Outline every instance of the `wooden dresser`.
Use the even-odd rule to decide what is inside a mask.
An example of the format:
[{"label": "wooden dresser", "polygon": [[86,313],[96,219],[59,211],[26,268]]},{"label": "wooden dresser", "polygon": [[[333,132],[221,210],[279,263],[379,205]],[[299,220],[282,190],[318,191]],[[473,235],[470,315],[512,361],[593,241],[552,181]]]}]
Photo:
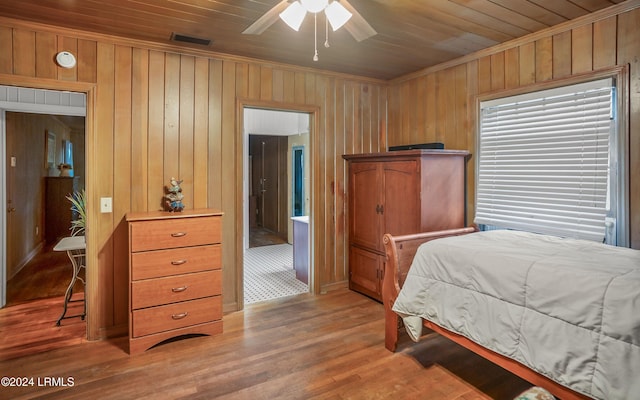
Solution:
[{"label": "wooden dresser", "polygon": [[349,287],[380,301],[385,256],[382,238],[385,233],[399,235],[461,227],[465,226],[465,165],[469,152],[456,150],[409,150],[380,153],[344,155],[344,159],[348,161],[349,276]]},{"label": "wooden dresser", "polygon": [[188,334],[203,334],[214,335],[222,332],[222,278],[221,241],[222,213],[214,210],[200,209],[174,213],[158,211],[127,214],[129,233],[129,351],[132,355],[143,351],[167,339]]},{"label": "wooden dresser", "polygon": [[75,218],[71,209],[72,203],[65,197],[72,194],[78,189],[79,177],[45,177],[46,184],[45,205],[45,237],[47,243],[52,243],[63,237],[71,236],[71,221]]}]

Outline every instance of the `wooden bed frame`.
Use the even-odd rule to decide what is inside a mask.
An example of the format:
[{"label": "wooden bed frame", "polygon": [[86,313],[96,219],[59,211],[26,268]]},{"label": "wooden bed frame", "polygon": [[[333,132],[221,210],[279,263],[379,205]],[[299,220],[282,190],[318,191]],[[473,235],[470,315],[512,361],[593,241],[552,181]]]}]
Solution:
[{"label": "wooden bed frame", "polygon": [[[423,243],[432,240],[445,237],[462,235],[475,232],[475,227],[464,228],[398,236],[385,234],[383,238],[387,259],[383,281],[382,294],[385,313],[385,347],[390,351],[395,352],[402,323],[400,317],[391,309],[404,282],[418,247]],[[422,325],[457,343],[529,382],[534,385],[542,387],[563,400],[576,399],[589,399],[589,397],[571,390],[560,384],[538,373],[518,362],[494,352],[462,336],[447,330],[425,319]]]}]

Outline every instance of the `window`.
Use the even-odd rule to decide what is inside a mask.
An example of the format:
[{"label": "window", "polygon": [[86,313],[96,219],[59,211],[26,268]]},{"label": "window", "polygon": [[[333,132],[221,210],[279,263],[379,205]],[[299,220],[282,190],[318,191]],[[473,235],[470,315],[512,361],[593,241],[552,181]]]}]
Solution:
[{"label": "window", "polygon": [[477,173],[476,224],[599,241],[617,245],[617,233],[622,227],[617,227],[618,198],[624,198],[619,192],[618,175],[618,156],[616,112],[617,108],[616,92],[613,79],[609,78],[514,96],[480,102],[480,128]]}]

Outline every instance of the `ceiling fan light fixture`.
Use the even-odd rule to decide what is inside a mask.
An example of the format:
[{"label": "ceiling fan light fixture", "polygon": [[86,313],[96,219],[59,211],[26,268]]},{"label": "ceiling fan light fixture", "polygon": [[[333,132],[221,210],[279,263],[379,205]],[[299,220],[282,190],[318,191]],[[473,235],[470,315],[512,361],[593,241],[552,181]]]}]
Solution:
[{"label": "ceiling fan light fixture", "polygon": [[302,4],[303,7],[308,11],[312,13],[317,13],[324,10],[328,5],[328,0],[300,0]]},{"label": "ceiling fan light fixture", "polygon": [[306,10],[299,1],[293,1],[284,11],[279,14],[280,18],[289,26],[296,31],[298,31],[306,15]]},{"label": "ceiling fan light fixture", "polygon": [[334,31],[338,30],[341,27],[352,17],[352,13],[347,10],[344,6],[337,1],[334,1],[326,7],[325,12],[326,16],[330,23],[333,30]]}]

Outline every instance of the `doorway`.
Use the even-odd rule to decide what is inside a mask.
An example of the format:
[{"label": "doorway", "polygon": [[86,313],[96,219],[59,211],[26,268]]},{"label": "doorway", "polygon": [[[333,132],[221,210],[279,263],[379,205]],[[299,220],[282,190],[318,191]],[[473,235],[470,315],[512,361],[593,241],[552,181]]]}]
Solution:
[{"label": "doorway", "polygon": [[[310,193],[303,188],[309,188],[309,166],[302,162],[309,157],[302,154],[309,149],[310,128],[310,113],[244,107],[245,165],[245,220],[243,280],[244,304],[250,304],[266,301],[277,298],[309,292],[309,282],[297,279],[294,260],[294,247],[302,244],[294,243],[292,218],[309,209]],[[296,169],[296,155],[299,162]]]},{"label": "doorway", "polygon": [[[0,258],[2,273],[1,292],[3,312],[3,323],[13,327],[12,315],[22,308],[31,307],[38,311],[37,318],[52,319],[50,324],[32,320],[31,325],[42,323],[38,329],[41,335],[68,334],[82,341],[87,335],[86,322],[80,318],[65,320],[62,324],[74,327],[56,327],[55,323],[63,311],[63,298],[72,276],[72,268],[66,252],[52,252],[57,238],[52,238],[59,227],[62,236],[70,236],[68,222],[57,228],[46,218],[45,207],[54,201],[47,198],[47,180],[67,181],[59,177],[61,171],[57,168],[61,163],[73,166],[68,179],[79,190],[85,187],[85,133],[86,95],[82,93],[0,86],[0,182],[0,198],[7,211],[0,216],[3,239],[0,244]],[[55,207],[61,214],[70,209],[71,204],[63,194]],[[26,332],[30,329],[27,322],[19,322],[13,331]],[[84,296],[84,287],[76,284],[74,299]],[[70,306],[67,315],[71,315],[78,308],[80,303]],[[33,99],[45,99],[43,104],[34,104]],[[24,103],[19,102],[21,98],[32,99]],[[48,332],[49,324],[55,332]]]}]

